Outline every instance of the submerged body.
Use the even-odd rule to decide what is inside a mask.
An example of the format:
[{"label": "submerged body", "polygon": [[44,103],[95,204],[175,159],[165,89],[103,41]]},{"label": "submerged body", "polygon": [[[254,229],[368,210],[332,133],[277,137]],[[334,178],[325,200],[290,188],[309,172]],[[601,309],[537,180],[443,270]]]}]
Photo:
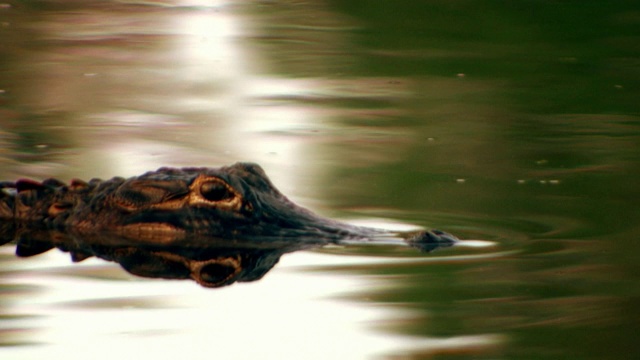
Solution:
[{"label": "submerged body", "polygon": [[163,168],[127,179],[118,177],[107,180],[94,179],[88,182],[74,180],[68,185],[52,178],[39,182],[20,180],[14,183],[5,182],[0,185],[0,220],[55,230],[84,234],[109,232],[123,236],[166,243],[179,240],[185,236],[202,235],[218,239],[233,240],[258,239],[262,241],[276,240],[309,242],[319,244],[370,241],[399,237],[410,244],[428,250],[428,244],[446,245],[455,243],[458,238],[438,230],[404,233],[355,226],[321,217],[291,202],[274,187],[260,166],[249,163],[238,163],[231,166],[218,168]]}]

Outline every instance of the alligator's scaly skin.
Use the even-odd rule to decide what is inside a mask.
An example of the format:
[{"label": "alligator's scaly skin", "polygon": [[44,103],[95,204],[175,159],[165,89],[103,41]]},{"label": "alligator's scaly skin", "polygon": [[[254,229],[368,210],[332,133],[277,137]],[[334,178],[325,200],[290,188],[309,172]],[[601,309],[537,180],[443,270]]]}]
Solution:
[{"label": "alligator's scaly skin", "polygon": [[[231,166],[218,168],[163,168],[127,179],[118,177],[107,180],[94,179],[88,182],[74,180],[68,185],[52,178],[42,181],[20,180],[14,183],[0,183],[0,221],[12,221],[20,224],[83,234],[106,232],[152,241],[167,242],[178,239],[184,234],[209,236],[224,239],[288,239],[321,243],[368,240],[399,235],[393,232],[354,226],[320,217],[290,201],[276,189],[258,165],[249,163],[238,163]],[[454,236],[436,230],[401,236],[410,243],[437,243],[441,245],[457,241]]]}]

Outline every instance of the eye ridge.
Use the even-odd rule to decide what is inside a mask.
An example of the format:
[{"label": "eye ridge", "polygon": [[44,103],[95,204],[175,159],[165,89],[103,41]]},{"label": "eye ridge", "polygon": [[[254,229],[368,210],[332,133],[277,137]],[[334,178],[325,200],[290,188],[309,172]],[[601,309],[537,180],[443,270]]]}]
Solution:
[{"label": "eye ridge", "polygon": [[215,202],[228,200],[233,199],[235,195],[226,185],[219,182],[213,181],[203,183],[200,187],[200,193],[202,197],[209,201]]}]

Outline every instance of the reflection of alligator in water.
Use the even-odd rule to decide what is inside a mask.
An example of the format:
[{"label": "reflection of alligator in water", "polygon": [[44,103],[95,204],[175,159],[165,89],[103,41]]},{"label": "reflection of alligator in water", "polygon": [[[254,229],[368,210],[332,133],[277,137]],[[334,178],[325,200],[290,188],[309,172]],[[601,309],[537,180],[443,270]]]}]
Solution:
[{"label": "reflection of alligator in water", "polygon": [[[259,280],[277,263],[283,254],[315,247],[320,244],[310,242],[253,238],[248,240],[236,240],[232,241],[200,235],[181,236],[180,241],[169,245],[149,243],[149,239],[136,239],[106,232],[88,235],[84,234],[74,234],[57,230],[16,228],[14,223],[2,222],[0,228],[0,244],[11,241],[16,242],[16,254],[21,257],[29,257],[41,254],[54,248],[70,253],[73,262],[79,262],[90,257],[95,257],[119,263],[125,270],[135,275],[146,277],[172,279],[191,279],[206,287],[220,287],[229,285],[235,282],[245,282]],[[430,251],[439,245],[431,244]]]},{"label": "reflection of alligator in water", "polygon": [[[239,244],[255,244],[251,248],[261,249],[259,257],[254,250],[248,258],[270,259],[259,266],[262,275],[275,263],[281,254],[303,248],[328,244],[377,243],[406,244],[428,252],[438,247],[453,245],[458,241],[456,237],[440,231],[399,232],[354,226],[321,217],[291,202],[274,187],[261,168],[256,164],[239,163],[232,166],[219,168],[164,168],[128,179],[118,177],[104,181],[97,179],[86,182],[75,180],[68,185],[54,179],[37,182],[29,180],[0,183],[0,222],[5,229],[10,227],[15,236],[3,236],[4,243],[14,238],[19,242],[18,253],[29,254],[26,244],[50,243],[49,248],[56,247],[69,251],[78,259],[83,254],[120,262],[127,270],[139,275],[157,275],[161,277],[181,277],[167,273],[172,269],[221,269],[236,268],[243,256],[239,253],[233,255],[232,246]],[[208,243],[225,244],[225,249],[219,256],[219,245],[214,252]],[[189,276],[204,284],[209,283],[191,272]],[[114,248],[114,238],[116,243],[127,240],[123,246]],[[256,278],[254,268],[245,280]],[[193,248],[194,238],[199,245]]]},{"label": "reflection of alligator in water", "polygon": [[134,239],[120,237],[114,234],[98,234],[86,237],[53,230],[25,230],[17,232],[6,225],[0,234],[0,239],[16,241],[16,254],[21,257],[31,257],[56,248],[70,253],[73,261],[78,262],[91,257],[95,257],[119,263],[125,270],[137,276],[170,279],[191,279],[206,287],[220,287],[230,285],[235,282],[245,282],[259,280],[277,263],[283,254],[311,247],[308,245],[270,241],[266,243],[251,241],[236,241],[231,244],[223,240],[199,236],[183,238],[180,245],[164,246],[141,244]]}]

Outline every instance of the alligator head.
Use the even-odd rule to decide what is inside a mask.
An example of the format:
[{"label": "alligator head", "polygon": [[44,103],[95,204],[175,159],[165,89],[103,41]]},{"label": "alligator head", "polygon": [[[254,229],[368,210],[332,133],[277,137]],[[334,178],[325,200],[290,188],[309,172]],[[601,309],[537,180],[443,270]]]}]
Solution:
[{"label": "alligator head", "polygon": [[247,163],[239,163],[232,166],[219,168],[185,168],[181,169],[163,168],[123,182],[108,198],[109,210],[121,214],[122,220],[112,225],[127,233],[139,233],[161,231],[174,231],[208,235],[228,239],[253,237],[276,238],[313,238],[328,239],[348,237],[358,235],[353,229],[328,219],[324,219],[293,203],[278,191],[258,165]]},{"label": "alligator head", "polygon": [[[201,235],[230,240],[248,239],[273,240],[295,240],[318,244],[357,241],[381,241],[392,238],[398,238],[424,250],[430,250],[430,245],[445,246],[458,240],[453,236],[437,230],[412,233],[401,233],[354,226],[321,217],[293,203],[277,190],[259,165],[248,163],[238,163],[231,166],[218,168],[163,168],[127,179],[119,178],[103,181],[95,179],[87,183],[75,180],[69,186],[51,178],[40,183],[24,180],[15,183],[16,193],[10,196],[5,192],[0,200],[0,217],[12,217],[18,221],[41,222],[52,228],[83,233],[109,231],[134,238],[168,242],[178,239],[184,234]],[[11,186],[4,183],[4,189]]]}]

